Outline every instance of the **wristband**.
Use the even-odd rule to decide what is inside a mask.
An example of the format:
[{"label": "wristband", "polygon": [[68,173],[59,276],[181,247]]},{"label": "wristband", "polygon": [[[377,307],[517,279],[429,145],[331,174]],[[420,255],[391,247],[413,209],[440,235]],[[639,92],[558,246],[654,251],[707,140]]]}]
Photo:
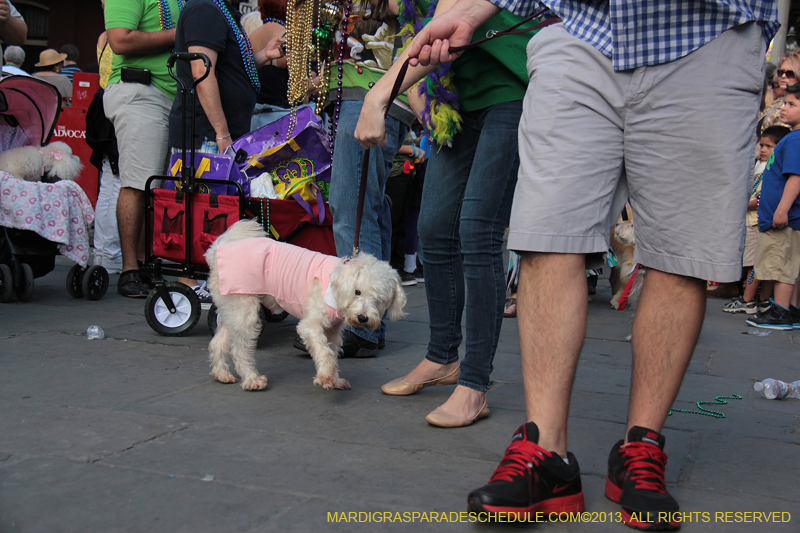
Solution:
[{"label": "wristband", "polygon": [[220,141],[231,138],[231,134],[227,134],[226,136],[216,138],[216,141]]}]

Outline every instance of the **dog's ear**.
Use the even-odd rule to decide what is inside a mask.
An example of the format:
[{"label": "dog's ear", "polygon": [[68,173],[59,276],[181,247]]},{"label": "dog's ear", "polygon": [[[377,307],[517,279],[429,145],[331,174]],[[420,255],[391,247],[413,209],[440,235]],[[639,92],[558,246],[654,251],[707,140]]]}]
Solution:
[{"label": "dog's ear", "polygon": [[396,321],[401,319],[406,316],[404,309],[407,302],[407,298],[401,283],[400,277],[394,269],[390,269],[392,275],[391,277],[394,290],[393,298],[387,310],[387,316],[389,320]]}]

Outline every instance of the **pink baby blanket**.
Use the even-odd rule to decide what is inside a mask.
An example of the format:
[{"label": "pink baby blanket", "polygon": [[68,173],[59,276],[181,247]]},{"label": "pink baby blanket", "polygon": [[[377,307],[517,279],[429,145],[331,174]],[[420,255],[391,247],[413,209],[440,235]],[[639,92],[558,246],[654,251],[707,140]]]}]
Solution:
[{"label": "pink baby blanket", "polygon": [[0,226],[18,229],[34,231],[47,240],[57,243],[61,254],[84,267],[88,265],[89,253],[89,237],[88,228],[94,220],[94,212],[88,198],[80,186],[74,182],[64,180],[53,184],[36,182],[28,182],[16,178],[5,172],[0,171]]}]

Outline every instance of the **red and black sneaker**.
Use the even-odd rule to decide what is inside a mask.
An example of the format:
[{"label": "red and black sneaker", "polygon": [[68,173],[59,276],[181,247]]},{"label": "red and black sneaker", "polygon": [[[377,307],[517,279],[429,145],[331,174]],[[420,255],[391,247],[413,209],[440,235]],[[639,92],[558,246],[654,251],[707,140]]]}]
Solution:
[{"label": "red and black sneaker", "polygon": [[515,432],[502,460],[492,476],[488,484],[471,492],[468,498],[468,511],[473,512],[485,512],[515,514],[518,520],[525,520],[536,512],[546,513],[581,512],[585,510],[579,469],[577,461],[572,453],[568,453],[568,464],[556,453],[547,451],[538,445],[539,432],[535,423],[529,422],[522,426]]},{"label": "red and black sneaker", "polygon": [[608,499],[621,505],[623,522],[629,526],[637,529],[655,531],[677,530],[681,523],[672,519],[673,513],[679,511],[679,504],[666,490],[664,475],[667,457],[663,451],[665,440],[663,436],[656,432],[642,427],[634,426],[628,432],[628,445],[621,440],[614,445],[609,456],[608,465],[608,474],[605,485],[605,494]]}]

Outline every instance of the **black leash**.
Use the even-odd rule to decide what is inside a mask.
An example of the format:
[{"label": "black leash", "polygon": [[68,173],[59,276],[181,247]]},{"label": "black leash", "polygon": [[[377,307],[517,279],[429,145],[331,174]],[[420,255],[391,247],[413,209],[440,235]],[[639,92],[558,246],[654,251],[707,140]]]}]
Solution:
[{"label": "black leash", "polygon": [[[549,18],[533,26],[521,29],[516,29],[542,15],[547,11],[546,7],[514,25],[502,31],[489,30],[485,38],[468,44],[464,46],[450,48],[450,53],[460,53],[480,45],[492,39],[506,35],[518,34],[537,30],[562,21],[557,17]],[[359,249],[359,239],[365,199],[370,149],[366,149],[363,158],[361,173],[353,249],[353,257],[357,256]],[[402,65],[394,84],[384,116],[384,120],[388,114],[392,104],[399,94],[401,87],[410,64],[410,58],[407,58]]]}]

